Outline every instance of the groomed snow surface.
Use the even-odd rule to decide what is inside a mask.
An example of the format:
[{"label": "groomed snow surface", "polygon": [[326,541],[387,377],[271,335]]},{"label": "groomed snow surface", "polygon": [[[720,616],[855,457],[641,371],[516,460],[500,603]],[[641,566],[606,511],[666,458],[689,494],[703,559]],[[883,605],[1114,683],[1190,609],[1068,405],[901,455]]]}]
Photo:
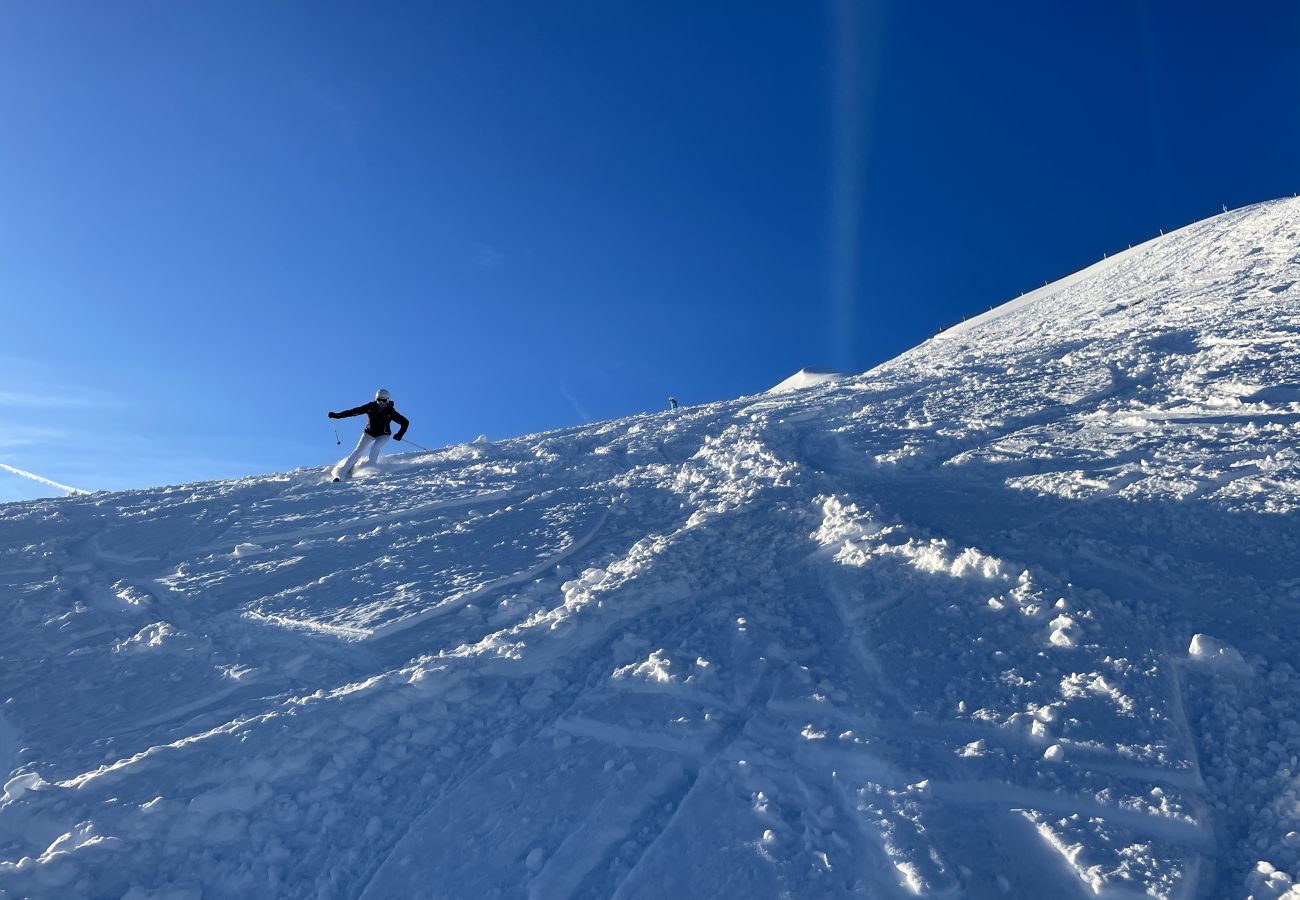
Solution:
[{"label": "groomed snow surface", "polygon": [[1300,200],[1240,209],[1179,231],[930,342],[867,374],[804,388],[500,442],[388,458],[353,482],[327,484],[327,470],[0,506],[0,755],[0,893],[17,898],[253,898],[1300,897],[1300,681],[1295,664],[1300,615]]}]

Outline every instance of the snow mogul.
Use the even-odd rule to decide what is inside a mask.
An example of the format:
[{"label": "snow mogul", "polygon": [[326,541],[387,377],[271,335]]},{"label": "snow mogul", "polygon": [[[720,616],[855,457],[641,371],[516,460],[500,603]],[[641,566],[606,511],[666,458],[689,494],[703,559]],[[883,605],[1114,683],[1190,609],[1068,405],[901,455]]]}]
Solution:
[{"label": "snow mogul", "polygon": [[[409,420],[395,409],[389,391],[382,388],[376,392],[374,400],[361,406],[339,412],[328,412],[330,419],[347,418],[363,414],[368,417],[368,422],[354,450],[342,466],[335,470],[334,482],[350,477],[353,469],[368,449],[368,460],[371,465],[375,464],[382,448],[390,438],[401,441],[409,425]],[[391,434],[391,422],[396,422],[400,426],[396,434]]]}]

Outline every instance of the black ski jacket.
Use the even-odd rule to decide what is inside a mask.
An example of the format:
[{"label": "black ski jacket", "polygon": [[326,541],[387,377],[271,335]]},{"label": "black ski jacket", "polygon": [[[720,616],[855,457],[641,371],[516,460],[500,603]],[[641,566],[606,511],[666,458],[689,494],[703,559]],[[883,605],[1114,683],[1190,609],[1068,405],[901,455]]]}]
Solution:
[{"label": "black ski jacket", "polygon": [[376,401],[372,401],[366,404],[334,414],[334,418],[345,418],[365,414],[368,418],[368,423],[364,431],[374,437],[391,434],[390,423],[394,421],[398,423],[400,427],[394,438],[400,441],[404,435],[409,425],[409,420],[397,411],[392,404],[381,404]]}]

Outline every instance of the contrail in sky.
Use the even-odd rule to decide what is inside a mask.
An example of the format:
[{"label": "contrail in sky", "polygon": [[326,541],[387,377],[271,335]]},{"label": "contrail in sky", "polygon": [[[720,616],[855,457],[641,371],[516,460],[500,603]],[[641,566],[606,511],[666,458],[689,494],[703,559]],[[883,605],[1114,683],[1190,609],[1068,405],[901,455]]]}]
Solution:
[{"label": "contrail in sky", "polygon": [[66,492],[69,494],[88,494],[89,492],[57,482],[34,473],[20,469],[10,465],[0,463],[0,468],[14,474],[55,488]]},{"label": "contrail in sky", "polygon": [[562,384],[557,384],[557,387],[570,403],[585,423],[589,424],[593,421],[590,416],[572,393]]}]

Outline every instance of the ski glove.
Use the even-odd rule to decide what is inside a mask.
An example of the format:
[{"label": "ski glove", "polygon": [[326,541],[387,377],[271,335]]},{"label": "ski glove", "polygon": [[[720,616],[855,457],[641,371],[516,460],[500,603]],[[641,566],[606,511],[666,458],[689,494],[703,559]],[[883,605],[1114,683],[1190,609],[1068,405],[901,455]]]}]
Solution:
[{"label": "ski glove", "polygon": [[403,432],[400,431],[393,436],[394,441],[402,441]]},{"label": "ski glove", "polygon": [[337,419],[341,417],[335,412],[330,411],[327,416],[332,419]]}]

